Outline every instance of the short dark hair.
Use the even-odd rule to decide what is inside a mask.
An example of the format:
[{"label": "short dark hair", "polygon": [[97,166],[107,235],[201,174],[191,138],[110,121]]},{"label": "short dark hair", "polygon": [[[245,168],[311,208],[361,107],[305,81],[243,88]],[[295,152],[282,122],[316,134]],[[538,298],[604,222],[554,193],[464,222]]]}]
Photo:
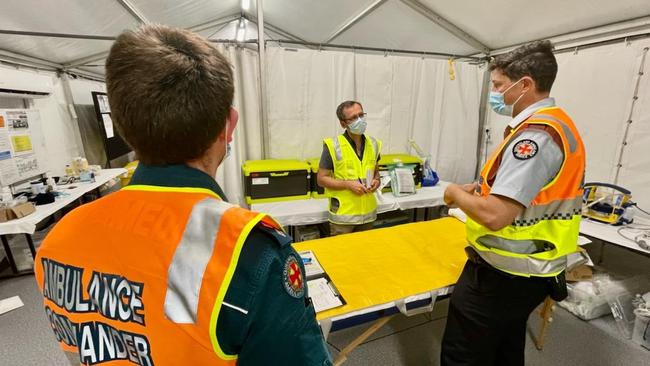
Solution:
[{"label": "short dark hair", "polygon": [[234,95],[233,72],[227,59],[206,39],[190,31],[159,25],[146,25],[135,31],[127,31],[119,35],[112,47],[106,63],[106,84],[113,120],[119,133],[134,150],[143,163],[155,165],[177,164],[198,158],[212,145],[225,126]]},{"label": "short dark hair", "polygon": [[344,112],[344,110],[351,107],[355,105],[359,105],[363,110],[363,106],[359,102],[355,101],[347,100],[349,101],[345,101],[340,104],[339,105],[336,110],[336,114],[339,120],[340,121],[344,121],[346,120]]},{"label": "short dark hair", "polygon": [[498,70],[512,80],[517,80],[525,76],[529,76],[535,81],[537,90],[542,92],[546,92],[550,91],[556,77],[558,68],[557,62],[553,53],[553,46],[551,42],[547,40],[537,41],[521,46],[510,52],[496,56],[490,61],[489,67],[489,71]]}]

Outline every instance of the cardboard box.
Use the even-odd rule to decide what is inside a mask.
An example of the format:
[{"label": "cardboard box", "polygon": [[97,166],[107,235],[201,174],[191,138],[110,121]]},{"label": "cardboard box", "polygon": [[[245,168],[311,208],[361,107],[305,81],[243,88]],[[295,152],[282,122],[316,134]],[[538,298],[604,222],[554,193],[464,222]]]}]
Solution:
[{"label": "cardboard box", "polygon": [[35,206],[30,202],[25,202],[27,203],[20,204],[10,208],[4,208],[0,209],[0,222],[4,222],[24,217],[34,212],[35,212]]},{"label": "cardboard box", "polygon": [[592,268],[586,265],[581,265],[571,270],[566,273],[566,280],[572,282],[583,281],[591,279],[593,276],[593,272]]}]

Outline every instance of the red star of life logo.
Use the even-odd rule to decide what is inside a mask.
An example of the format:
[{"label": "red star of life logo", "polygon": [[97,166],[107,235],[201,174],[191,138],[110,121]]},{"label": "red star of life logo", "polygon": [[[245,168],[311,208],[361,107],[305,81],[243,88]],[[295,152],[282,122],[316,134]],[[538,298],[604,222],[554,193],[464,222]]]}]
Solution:
[{"label": "red star of life logo", "polygon": [[524,155],[526,155],[532,152],[533,150],[532,146],[529,144],[523,144],[518,147],[518,150],[519,154]]},{"label": "red star of life logo", "polygon": [[302,287],[302,280],[301,271],[297,263],[293,261],[290,265],[289,278],[290,281],[292,286],[297,290],[301,289]]}]

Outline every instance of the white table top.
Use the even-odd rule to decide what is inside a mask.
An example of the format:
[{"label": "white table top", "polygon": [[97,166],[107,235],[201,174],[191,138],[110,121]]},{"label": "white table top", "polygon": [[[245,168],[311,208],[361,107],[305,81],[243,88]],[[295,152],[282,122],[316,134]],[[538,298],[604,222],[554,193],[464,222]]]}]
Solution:
[{"label": "white table top", "polygon": [[[282,225],[289,226],[305,225],[322,223],[328,220],[328,199],[305,199],[301,200],[286,201],[256,204],[251,205],[251,210],[266,213],[270,215]],[[450,183],[441,181],[435,187],[423,187],[414,195],[399,197],[393,196],[391,192],[384,192],[378,199],[378,213],[400,210],[406,210],[415,208],[432,207],[444,204],[444,190]]]},{"label": "white table top", "polygon": [[[117,169],[106,169],[102,170],[96,175],[95,182],[89,183],[78,182],[70,185],[57,186],[57,191],[65,193],[65,195],[57,196],[55,202],[48,204],[35,206],[36,211],[22,218],[5,222],[0,224],[0,235],[25,233],[28,234],[33,234],[37,224],[79,198],[88,192],[100,187],[106,183],[122,174],[126,173],[126,169],[119,168]],[[77,187],[72,189],[67,189],[71,186]]]},{"label": "white table top", "polygon": [[[633,241],[625,238],[618,233],[620,226],[614,226],[597,222],[582,218],[580,229],[580,233],[619,246],[631,249],[643,253],[650,254],[650,251],[640,247]],[[625,236],[634,237],[636,231],[632,229],[625,230]]]}]

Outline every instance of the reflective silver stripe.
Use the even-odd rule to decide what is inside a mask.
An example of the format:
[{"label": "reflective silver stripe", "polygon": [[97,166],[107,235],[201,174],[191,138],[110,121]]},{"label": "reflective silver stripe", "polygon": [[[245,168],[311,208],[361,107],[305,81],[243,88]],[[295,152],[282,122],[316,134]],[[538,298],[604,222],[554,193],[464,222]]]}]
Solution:
[{"label": "reflective silver stripe", "polygon": [[493,235],[488,234],[477,239],[478,242],[485,247],[492,249],[498,249],[509,252],[519,254],[531,254],[539,251],[538,242],[541,249],[543,246],[543,241],[527,240],[512,240]]},{"label": "reflective silver stripe", "polygon": [[544,205],[533,205],[528,207],[519,215],[515,219],[512,224],[514,226],[530,226],[535,224],[542,220],[571,220],[574,215],[580,215],[582,206],[582,197],[580,196],[573,199],[565,200],[557,200]]},{"label": "reflective silver stripe", "polygon": [[367,214],[361,215],[339,215],[329,212],[329,221],[338,224],[349,224],[354,225],[359,224],[363,224],[375,221],[377,216],[376,210],[372,212]]},{"label": "reflective silver stripe", "polygon": [[166,317],[174,323],[185,324],[192,324],[196,322],[197,316],[199,295],[204,273],[213,251],[222,216],[227,209],[234,207],[230,204],[211,198],[207,198],[194,205],[180,242],[176,248],[172,261],[168,269],[167,290],[165,295],[164,310]]},{"label": "reflective silver stripe", "polygon": [[567,262],[566,257],[562,257],[554,260],[542,260],[530,257],[530,256],[522,258],[503,256],[490,251],[482,251],[477,249],[478,254],[487,262],[495,268],[510,272],[526,274],[536,276],[552,275],[561,272],[566,268]]},{"label": "reflective silver stripe", "polygon": [[373,147],[375,155],[375,159],[377,159],[379,151],[378,150],[378,144],[377,140],[373,137],[369,137]]},{"label": "reflective silver stripe", "polygon": [[232,309],[240,312],[246,315],[248,315],[248,311],[239,307],[223,301],[222,304],[222,305]]},{"label": "reflective silver stripe", "polygon": [[576,151],[577,147],[577,140],[570,128],[562,121],[552,116],[548,115],[541,114],[539,115],[534,115],[529,118],[532,119],[542,119],[551,120],[558,123],[562,128],[564,133],[567,137],[570,150],[572,153]]},{"label": "reflective silver stripe", "polygon": [[342,152],[338,136],[335,136],[333,139],[333,147],[335,152],[336,158],[336,160],[342,160],[343,156],[342,157]]}]

